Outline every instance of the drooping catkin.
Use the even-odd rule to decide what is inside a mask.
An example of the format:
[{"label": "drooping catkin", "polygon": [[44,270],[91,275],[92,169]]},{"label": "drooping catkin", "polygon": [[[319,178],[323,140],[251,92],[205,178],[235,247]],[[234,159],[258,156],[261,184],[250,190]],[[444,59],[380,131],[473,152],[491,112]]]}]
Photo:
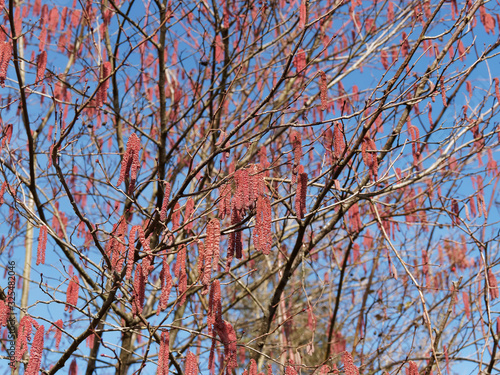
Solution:
[{"label": "drooping catkin", "polygon": [[231,211],[231,185],[230,183],[226,183],[222,185],[221,185],[219,189],[219,218],[223,219],[225,217],[229,215]]},{"label": "drooping catkin", "polygon": [[299,220],[303,218],[306,212],[306,205],[307,191],[308,177],[307,173],[299,172],[297,183],[297,189],[295,199],[295,209],[297,216]]},{"label": "drooping catkin", "polygon": [[35,375],[39,374],[41,362],[43,349],[44,345],[44,331],[45,327],[40,324],[36,331],[31,348],[30,353],[28,364],[24,375]]},{"label": "drooping catkin", "polygon": [[344,154],[345,150],[345,145],[344,134],[343,125],[341,122],[337,121],[334,124],[333,138],[334,154],[334,155],[337,160]]},{"label": "drooping catkin", "polygon": [[157,312],[157,316],[162,311],[166,309],[168,302],[172,286],[172,277],[170,273],[170,268],[167,260],[167,256],[165,253],[163,256],[162,269],[160,273],[161,293],[160,297]]},{"label": "drooping catkin", "polygon": [[78,375],[78,367],[76,359],[74,358],[71,363],[69,369],[68,375]]},{"label": "drooping catkin", "polygon": [[189,198],[186,203],[184,215],[184,222],[186,231],[192,231],[193,227],[193,223],[192,218],[194,211],[194,200],[191,198]]},{"label": "drooping catkin", "polygon": [[71,279],[70,280],[66,293],[66,303],[65,310],[71,312],[74,310],[74,306],[76,306],[78,301],[79,293],[79,279],[77,275],[73,275]]},{"label": "drooping catkin", "polygon": [[40,229],[38,241],[37,254],[37,258],[36,265],[43,264],[45,264],[45,256],[47,241],[47,227],[43,224]]},{"label": "drooping catkin", "polygon": [[63,321],[60,319],[53,324],[57,327],[55,330],[55,346],[58,351],[62,337]]},{"label": "drooping catkin", "polygon": [[409,364],[408,375],[419,375],[418,366],[413,361],[409,361]]},{"label": "drooping catkin", "polygon": [[490,268],[488,271],[488,275],[489,291],[491,300],[494,300],[500,297],[497,280]]},{"label": "drooping catkin", "polygon": [[319,71],[320,77],[320,81],[319,86],[320,92],[321,108],[324,112],[328,107],[328,91],[326,73],[321,70]]},{"label": "drooping catkin", "polygon": [[307,22],[307,0],[301,0],[300,4],[299,17],[299,28],[303,29],[305,26]]},{"label": "drooping catkin", "polygon": [[344,350],[342,359],[344,364],[344,371],[346,375],[359,375],[359,371],[357,367],[354,365],[352,356],[349,352],[345,351]]},{"label": "drooping catkin", "polygon": [[186,260],[186,249],[185,245],[182,245],[180,250],[177,254],[177,259],[175,267],[175,273],[178,279],[178,306],[182,306],[186,299],[187,283]]},{"label": "drooping catkin", "polygon": [[146,279],[143,272],[143,268],[141,264],[136,265],[136,270],[133,283],[133,295],[134,297],[132,301],[132,314],[135,316],[142,314],[143,307],[144,303]]},{"label": "drooping catkin", "polygon": [[161,210],[160,215],[160,220],[164,222],[166,220],[167,216],[167,209],[169,201],[169,197],[171,190],[171,186],[169,182],[165,181],[164,183],[165,187],[164,189],[164,193]]},{"label": "drooping catkin", "polygon": [[24,354],[28,348],[28,342],[31,338],[32,326],[32,318],[26,314],[20,321],[17,332],[17,336],[15,352],[15,361],[17,362],[21,361]]},{"label": "drooping catkin", "polygon": [[163,329],[160,338],[160,347],[158,353],[158,362],[157,375],[168,375],[169,371],[169,332]]},{"label": "drooping catkin", "polygon": [[37,66],[36,79],[35,84],[38,85],[44,78],[46,68],[47,60],[47,54],[45,50],[38,55],[37,60]]},{"label": "drooping catkin", "polygon": [[130,181],[128,185],[128,191],[131,192],[135,186],[135,182],[137,178],[138,170],[140,166],[139,156],[139,152],[141,148],[140,140],[136,134],[132,133],[128,140],[125,154],[123,156],[119,178],[117,182],[118,187],[126,178],[130,178]]},{"label": "drooping catkin", "polygon": [[447,100],[446,89],[444,83],[444,79],[442,76],[440,79],[440,88],[443,104],[444,107],[447,107]]},{"label": "drooping catkin", "polygon": [[7,322],[10,315],[10,308],[8,304],[6,304],[4,300],[0,300],[0,327],[2,327],[7,326]]},{"label": "drooping catkin", "polygon": [[2,42],[0,42],[0,84],[3,89],[5,87],[5,83],[7,72],[8,67],[12,54],[12,46],[10,42],[6,41]]},{"label": "drooping catkin", "polygon": [[220,253],[220,223],[218,219],[212,218],[209,223],[207,227],[207,241],[205,246],[211,248],[211,252],[212,256],[211,262],[212,270],[217,272]]},{"label": "drooping catkin", "polygon": [[198,359],[195,354],[191,353],[189,350],[186,356],[186,361],[184,374],[187,375],[198,375]]},{"label": "drooping catkin", "polygon": [[264,195],[259,195],[257,199],[256,213],[255,220],[255,226],[253,234],[253,238],[254,246],[258,251],[262,251],[267,256],[270,252],[272,244],[272,234],[271,230],[272,218],[271,204],[269,198]]},{"label": "drooping catkin", "polygon": [[107,102],[107,93],[109,86],[109,77],[111,73],[111,64],[108,60],[101,65],[100,72],[100,77],[101,81],[100,85],[98,89],[98,93],[96,94],[96,98],[98,102],[98,106],[102,106],[103,104]]},{"label": "drooping catkin", "polygon": [[302,144],[301,135],[298,131],[294,130],[292,130],[290,134],[290,139],[292,146],[294,157],[294,162],[293,169],[294,173],[296,173],[298,165],[299,165],[303,154],[302,151]]},{"label": "drooping catkin", "polygon": [[373,182],[377,181],[378,177],[378,166],[377,151],[375,143],[371,138],[367,137],[366,136],[362,144],[362,157],[365,164],[369,169],[370,178]]}]

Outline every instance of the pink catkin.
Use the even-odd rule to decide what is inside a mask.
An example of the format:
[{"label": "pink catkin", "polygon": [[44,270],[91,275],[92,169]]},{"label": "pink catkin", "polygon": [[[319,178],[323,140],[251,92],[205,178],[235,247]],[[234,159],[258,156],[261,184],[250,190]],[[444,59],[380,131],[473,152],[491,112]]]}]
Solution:
[{"label": "pink catkin", "polygon": [[297,189],[295,199],[295,209],[298,219],[302,219],[306,212],[306,205],[307,189],[308,177],[307,173],[299,173],[297,181]]},{"label": "pink catkin", "polygon": [[55,346],[58,351],[62,337],[62,335],[63,321],[60,319],[56,321],[55,324],[57,327],[55,330]]},{"label": "pink catkin", "polygon": [[408,375],[419,375],[418,368],[418,366],[412,361],[410,361],[409,364]]},{"label": "pink catkin", "polygon": [[298,131],[292,130],[291,135],[290,133],[290,138],[292,145],[294,157],[294,170],[295,172],[298,165],[299,165],[303,154],[302,153],[302,144],[301,135]]},{"label": "pink catkin", "polygon": [[69,310],[70,313],[74,310],[74,306],[76,306],[78,301],[79,291],[79,280],[78,276],[74,275],[73,275],[69,283],[66,293],[66,303],[65,310]]},{"label": "pink catkin", "polygon": [[[499,80],[498,78],[494,78],[495,86],[495,94],[498,102],[500,103],[500,95]],[[470,95],[468,96],[471,96],[471,92]]]},{"label": "pink catkin", "polygon": [[73,359],[70,365],[70,366],[69,370],[68,375],[78,375],[78,367],[76,359]]},{"label": "pink catkin", "polygon": [[226,375],[230,375],[237,366],[237,338],[234,329],[230,323],[221,319],[215,322],[215,330],[217,334],[220,338],[223,344],[224,348],[224,353],[226,365]]},{"label": "pink catkin", "polygon": [[443,104],[444,107],[447,107],[447,102],[446,89],[444,83],[444,79],[445,78],[441,77],[440,82],[440,88]]},{"label": "pink catkin", "polygon": [[160,347],[158,353],[158,362],[157,375],[168,375],[169,371],[169,333],[167,330],[163,330],[161,334],[160,341]]},{"label": "pink catkin", "polygon": [[499,291],[496,277],[491,270],[488,270],[488,276],[489,288],[490,296],[491,300],[495,300],[495,299],[499,298]]},{"label": "pink catkin", "polygon": [[164,193],[160,215],[160,220],[164,222],[166,220],[167,216],[167,209],[169,201],[169,197],[171,190],[171,186],[169,182],[165,181],[164,184],[165,184]]},{"label": "pink catkin", "polygon": [[231,210],[231,185],[228,183],[222,185],[219,189],[219,217],[222,219],[230,214]]},{"label": "pink catkin", "polygon": [[299,75],[304,73],[303,72],[306,66],[306,55],[304,50],[300,48],[296,55],[294,61],[295,66],[297,70],[297,74]]},{"label": "pink catkin", "polygon": [[182,245],[180,250],[177,254],[177,259],[175,267],[175,273],[178,279],[178,304],[179,306],[183,305],[186,299],[187,284],[186,261],[186,246]]},{"label": "pink catkin", "polygon": [[191,198],[189,198],[186,203],[185,207],[184,220],[185,229],[188,231],[192,231],[193,227],[192,217],[194,212],[194,200]]},{"label": "pink catkin", "polygon": [[101,66],[100,72],[101,84],[96,95],[98,98],[98,106],[100,106],[105,103],[106,103],[107,99],[107,93],[109,86],[109,77],[111,73],[111,64],[109,61],[105,61]]},{"label": "pink catkin", "polygon": [[193,352],[188,351],[186,358],[185,370],[184,374],[187,375],[198,375],[198,359],[195,354],[191,353]]},{"label": "pink catkin", "polygon": [[59,20],[59,13],[56,6],[55,8],[55,6],[51,8],[51,9],[48,16],[48,27],[50,32],[54,32],[57,28],[57,27]]},{"label": "pink catkin", "polygon": [[174,232],[179,228],[180,224],[181,208],[179,203],[177,202],[174,207],[172,215],[172,232]]},{"label": "pink catkin", "polygon": [[352,356],[349,352],[345,351],[344,350],[343,357],[344,369],[345,375],[359,375],[359,371],[357,367],[354,365]]},{"label": "pink catkin", "polygon": [[375,182],[378,178],[378,162],[375,142],[371,138],[365,137],[365,138],[362,144],[362,157],[365,164],[369,169],[370,176],[371,180]]},{"label": "pink catkin", "polygon": [[462,291],[462,298],[464,306],[464,308],[467,318],[470,319],[470,303],[468,293],[464,291],[463,293]]},{"label": "pink catkin", "polygon": [[47,240],[47,228],[44,224],[40,229],[38,242],[37,253],[37,258],[36,265],[43,264],[45,264],[45,256]]},{"label": "pink catkin", "polygon": [[137,177],[138,170],[140,166],[139,156],[139,152],[141,148],[140,140],[134,132],[129,138],[127,144],[126,152],[123,156],[121,167],[120,175],[117,184],[118,187],[125,179],[125,178],[130,176],[131,182],[130,180],[128,188],[130,192],[134,188]]},{"label": "pink catkin", "polygon": [[134,297],[132,303],[132,315],[138,315],[142,314],[143,305],[144,303],[145,293],[146,277],[144,276],[143,269],[142,265],[138,264],[136,268],[133,285],[133,295]]},{"label": "pink catkin", "polygon": [[337,121],[334,126],[333,138],[334,154],[336,159],[340,159],[340,158],[343,154],[345,151],[345,149],[344,132],[342,123]]},{"label": "pink catkin", "polygon": [[24,354],[28,348],[28,342],[31,338],[32,326],[32,318],[26,314],[21,320],[19,324],[15,352],[15,361],[17,362],[21,361]]},{"label": "pink catkin", "polygon": [[271,230],[272,218],[271,204],[269,198],[266,196],[259,196],[257,199],[256,215],[255,222],[255,226],[253,234],[253,238],[254,246],[258,251],[262,251],[267,256],[270,252],[272,244],[272,234]]},{"label": "pink catkin", "polygon": [[320,76],[320,81],[319,86],[320,90],[321,108],[324,112],[328,107],[328,93],[327,80],[325,72],[321,71],[319,72]]},{"label": "pink catkin", "polygon": [[0,300],[0,327],[7,326],[7,322],[10,315],[10,309],[8,305],[6,304],[4,300]]},{"label": "pink catkin", "polygon": [[30,356],[28,364],[25,373],[27,375],[35,375],[39,374],[41,362],[44,343],[44,326],[40,324],[35,334],[30,352]]},{"label": "pink catkin", "polygon": [[162,269],[160,275],[161,289],[161,293],[157,311],[157,316],[162,311],[166,309],[168,302],[172,286],[172,278],[169,265],[167,261],[167,255],[164,253],[162,265]]},{"label": "pink catkin", "polygon": [[45,73],[47,61],[47,55],[46,51],[43,51],[38,55],[37,60],[37,67],[36,80],[36,84],[38,84],[43,80]]},{"label": "pink catkin", "polygon": [[5,87],[5,83],[8,66],[9,63],[12,56],[12,45],[8,42],[0,42],[0,84],[3,89]]},{"label": "pink catkin", "polygon": [[301,0],[300,4],[299,17],[299,28],[303,29],[305,26],[307,22],[307,0]]}]

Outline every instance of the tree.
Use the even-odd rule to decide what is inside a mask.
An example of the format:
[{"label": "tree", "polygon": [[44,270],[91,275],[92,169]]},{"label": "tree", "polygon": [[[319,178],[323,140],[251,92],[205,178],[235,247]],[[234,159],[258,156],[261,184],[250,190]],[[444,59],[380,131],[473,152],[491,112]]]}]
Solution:
[{"label": "tree", "polygon": [[[1,258],[5,273],[0,298],[3,368],[26,374],[115,374],[280,373],[411,374],[496,373],[499,330],[497,277],[500,263],[497,200],[500,90],[497,76],[499,4],[481,1],[272,1],[85,1],[61,2],[12,0],[0,5],[4,20],[0,35],[1,155]],[[12,349],[7,338],[16,331]]]}]

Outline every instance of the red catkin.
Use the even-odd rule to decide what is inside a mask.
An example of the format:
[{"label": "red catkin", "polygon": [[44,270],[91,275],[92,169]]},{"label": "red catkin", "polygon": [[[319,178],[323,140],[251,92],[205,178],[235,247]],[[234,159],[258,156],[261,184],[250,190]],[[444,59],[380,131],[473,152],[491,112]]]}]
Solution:
[{"label": "red catkin", "polygon": [[139,156],[139,152],[141,148],[140,140],[134,132],[128,139],[126,151],[123,157],[121,167],[120,175],[119,179],[117,183],[118,187],[130,174],[131,181],[129,186],[135,183],[137,176],[137,172],[140,166]]},{"label": "red catkin", "polygon": [[164,194],[160,215],[160,220],[164,222],[166,220],[167,216],[167,209],[169,201],[169,197],[171,190],[171,186],[169,182],[165,181],[164,183],[165,185]]},{"label": "red catkin", "polygon": [[74,310],[74,306],[76,306],[78,301],[79,291],[79,280],[78,276],[74,275],[73,275],[69,283],[66,293],[66,303],[65,310],[69,310],[70,313]]},{"label": "red catkin", "polygon": [[0,42],[0,84],[3,89],[5,87],[5,83],[8,66],[10,60],[12,55],[12,45],[8,42]]},{"label": "red catkin", "polygon": [[4,300],[0,300],[0,327],[7,326],[7,322],[10,314],[10,309],[8,305],[9,304],[6,304]]},{"label": "red catkin", "polygon": [[219,217],[222,219],[230,214],[231,210],[231,184],[229,183],[224,183],[219,189]]},{"label": "red catkin", "polygon": [[44,325],[39,325],[35,334],[30,352],[30,356],[26,370],[24,375],[35,375],[39,374],[41,362],[44,343]]},{"label": "red catkin", "polygon": [[37,84],[37,85],[43,80],[45,73],[47,61],[47,55],[46,51],[43,51],[38,55],[37,60],[37,65],[36,80],[35,84]]},{"label": "red catkin", "polygon": [[32,318],[26,314],[20,321],[18,329],[18,333],[16,342],[15,355],[15,361],[17,362],[21,361],[24,354],[28,348],[28,342],[31,338],[32,326]]},{"label": "red catkin", "polygon": [[359,371],[358,368],[354,365],[352,356],[349,352],[345,351],[344,351],[342,360],[343,360],[344,365],[344,369],[345,375],[359,375]]},{"label": "red catkin", "polygon": [[180,225],[181,207],[179,203],[180,202],[177,202],[174,207],[172,215],[172,232],[174,232],[178,229]]},{"label": "red catkin", "polygon": [[340,159],[342,155],[343,155],[345,151],[345,147],[344,132],[342,123],[337,121],[334,125],[333,140],[334,151],[334,155],[336,159]]},{"label": "red catkin", "polygon": [[107,102],[107,93],[109,86],[109,77],[111,73],[111,64],[108,60],[101,65],[100,72],[100,77],[101,81],[100,85],[96,94],[96,98],[98,102],[98,106],[103,106],[101,105]]},{"label": "red catkin", "polygon": [[319,86],[320,90],[321,108],[324,112],[328,107],[328,95],[327,80],[325,72],[321,71],[319,72],[320,76],[320,81]]},{"label": "red catkin", "polygon": [[143,307],[145,295],[145,291],[146,279],[143,272],[143,268],[141,264],[137,264],[133,285],[133,295],[134,297],[132,303],[132,315],[138,315],[142,314]]},{"label": "red catkin", "polygon": [[55,322],[55,326],[57,327],[55,330],[55,346],[58,351],[59,349],[59,348],[62,336],[63,321],[60,319]]},{"label": "red catkin", "polygon": [[489,291],[491,300],[495,300],[495,299],[499,298],[499,291],[496,277],[491,270],[488,270],[488,275]]},{"label": "red catkin", "polygon": [[370,137],[365,137],[365,138],[362,144],[362,157],[365,164],[369,169],[370,176],[371,180],[375,182],[378,178],[378,163],[376,147],[375,143]]},{"label": "red catkin", "polygon": [[186,203],[184,217],[184,222],[186,231],[192,231],[193,227],[193,223],[192,218],[194,211],[194,200],[191,198],[189,198]]},{"label": "red catkin", "polygon": [[43,264],[45,264],[45,255],[47,240],[47,228],[44,224],[40,229],[38,242],[37,253],[37,258],[36,265]]},{"label": "red catkin", "polygon": [[186,356],[186,361],[184,374],[187,375],[198,375],[198,358],[191,352],[189,350]]},{"label": "red catkin", "polygon": [[180,250],[177,254],[177,258],[176,263],[174,270],[175,274],[178,279],[178,300],[179,298],[178,304],[179,306],[183,305],[186,299],[187,284],[186,261],[186,246],[182,245]]},{"label": "red catkin", "polygon": [[163,256],[162,269],[160,273],[161,292],[157,312],[158,316],[160,312],[165,310],[167,306],[172,286],[172,278],[169,265],[167,261],[167,256],[165,253]]},{"label": "red catkin", "polygon": [[297,181],[297,189],[295,199],[295,209],[298,219],[302,219],[306,212],[306,205],[307,189],[308,177],[307,173],[299,173]]},{"label": "red catkin", "polygon": [[70,366],[68,375],[78,375],[78,367],[76,359],[74,358],[71,363]]},{"label": "red catkin", "polygon": [[302,151],[302,144],[301,135],[298,131],[292,130],[290,136],[290,140],[292,145],[294,157],[294,173],[296,173],[296,169],[298,165],[299,165],[303,154]]},{"label": "red catkin", "polygon": [[447,107],[447,100],[446,91],[444,83],[444,79],[445,78],[441,77],[440,82],[440,88],[443,104],[444,107]]},{"label": "red catkin", "polygon": [[412,361],[410,361],[409,364],[408,375],[419,375],[418,368],[418,366]]},{"label": "red catkin", "polygon": [[158,353],[158,362],[157,375],[168,375],[169,371],[169,332],[163,329],[160,338],[160,347]]},{"label": "red catkin", "polygon": [[[494,78],[495,86],[495,94],[498,102],[500,103],[500,93],[499,84],[499,80],[498,78]],[[473,95],[472,94],[471,91],[470,89],[469,96]],[[469,85],[470,87],[470,83],[469,81]]]},{"label": "red catkin", "polygon": [[307,22],[307,0],[301,0],[300,4],[299,17],[299,28],[303,29],[305,26]]},{"label": "red catkin", "polygon": [[270,252],[272,244],[272,234],[271,230],[272,218],[271,204],[268,197],[259,195],[257,199],[257,203],[255,221],[255,226],[253,234],[253,238],[254,246],[258,251],[262,251],[267,256]]},{"label": "red catkin", "polygon": [[300,48],[296,55],[294,61],[295,66],[297,70],[297,74],[299,75],[302,74],[306,66],[306,55],[304,50]]}]

